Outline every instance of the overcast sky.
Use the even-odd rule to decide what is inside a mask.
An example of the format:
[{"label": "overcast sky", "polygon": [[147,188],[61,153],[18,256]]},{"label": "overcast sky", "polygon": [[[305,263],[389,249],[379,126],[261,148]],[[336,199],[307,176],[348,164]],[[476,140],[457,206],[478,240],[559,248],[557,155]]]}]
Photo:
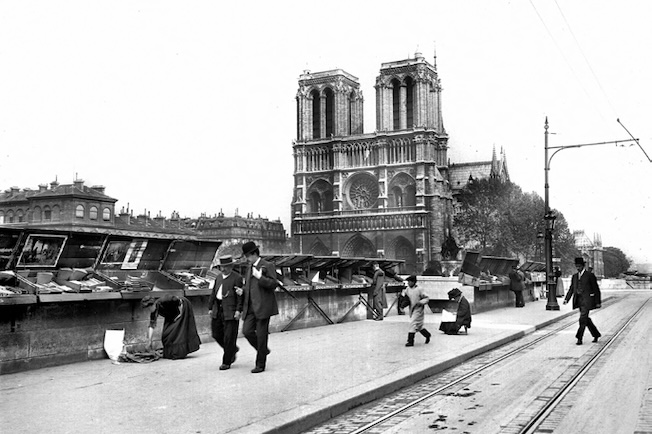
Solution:
[{"label": "overcast sky", "polygon": [[[449,137],[451,162],[490,160],[493,146],[506,151],[511,181],[544,197],[544,120],[550,121],[550,147],[630,138],[615,119],[619,118],[652,157],[652,68],[650,44],[652,37],[652,1],[409,1],[251,2],[87,1],[6,1],[0,3],[0,188],[37,188],[40,183],[71,183],[76,175],[90,185],[105,185],[107,194],[118,199],[117,210],[129,203],[135,214],[179,211],[182,216],[197,217],[200,213],[251,214],[281,220],[289,234],[293,163],[291,143],[295,136],[297,78],[306,68],[314,72],[340,68],[359,78],[365,100],[365,133],[375,130],[375,79],[382,63],[412,57],[418,49],[432,62],[436,47],[438,72],[442,83],[443,118]],[[564,213],[572,230],[585,230],[590,238],[599,233],[605,246],[616,246],[637,262],[652,262],[651,200],[652,164],[638,146],[607,145],[561,151],[551,160],[550,205]]]}]

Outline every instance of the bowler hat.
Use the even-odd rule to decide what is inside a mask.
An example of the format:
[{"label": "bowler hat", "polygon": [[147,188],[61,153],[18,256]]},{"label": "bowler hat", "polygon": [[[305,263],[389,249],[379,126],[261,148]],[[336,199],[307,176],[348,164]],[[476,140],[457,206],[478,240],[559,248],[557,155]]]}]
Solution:
[{"label": "bowler hat", "polygon": [[575,265],[585,265],[585,262],[583,257],[579,257],[575,258]]},{"label": "bowler hat", "polygon": [[226,256],[221,256],[219,259],[219,263],[218,265],[222,267],[223,266],[227,266],[232,265],[234,264],[233,259],[231,255],[224,255]]},{"label": "bowler hat", "polygon": [[413,274],[409,276],[406,280],[409,282],[411,281],[412,282],[416,282],[417,280],[417,276]]},{"label": "bowler hat", "polygon": [[242,246],[243,255],[247,255],[250,254],[256,250],[259,250],[259,247],[252,241],[250,241],[246,243]]},{"label": "bowler hat", "polygon": [[462,292],[457,288],[452,288],[448,293],[449,299],[452,299],[462,295]]}]

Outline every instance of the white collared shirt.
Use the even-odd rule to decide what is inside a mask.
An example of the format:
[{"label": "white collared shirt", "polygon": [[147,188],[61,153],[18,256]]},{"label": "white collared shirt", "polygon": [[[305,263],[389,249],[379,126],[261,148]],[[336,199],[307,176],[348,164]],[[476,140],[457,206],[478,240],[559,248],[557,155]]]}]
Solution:
[{"label": "white collared shirt", "polygon": [[[222,291],[223,287],[223,283],[222,283],[219,288],[216,296],[218,300],[222,300],[223,299],[223,295]],[[230,275],[230,273],[226,275],[222,274],[223,279],[222,282]]]}]

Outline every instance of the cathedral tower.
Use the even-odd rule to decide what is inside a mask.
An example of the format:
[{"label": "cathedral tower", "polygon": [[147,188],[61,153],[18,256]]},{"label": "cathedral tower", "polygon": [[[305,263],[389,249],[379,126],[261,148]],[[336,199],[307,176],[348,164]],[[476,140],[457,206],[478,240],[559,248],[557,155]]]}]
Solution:
[{"label": "cathedral tower", "polygon": [[442,260],[442,246],[450,235],[453,209],[451,188],[448,181],[447,140],[441,115],[440,84],[435,67],[417,53],[414,58],[382,64],[376,83],[376,132],[363,134],[362,95],[357,78],[341,70],[301,74],[297,96],[297,138],[293,145],[294,161],[294,195],[292,205],[292,235],[294,252],[307,254],[389,258],[406,260],[403,272],[422,272],[429,260]]}]

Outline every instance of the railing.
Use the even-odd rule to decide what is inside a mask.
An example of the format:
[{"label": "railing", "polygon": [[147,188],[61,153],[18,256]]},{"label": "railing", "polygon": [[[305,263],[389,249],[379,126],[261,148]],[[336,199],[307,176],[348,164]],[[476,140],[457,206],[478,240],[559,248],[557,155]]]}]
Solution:
[{"label": "railing", "polygon": [[295,234],[323,233],[344,232],[351,232],[371,230],[426,229],[426,212],[413,213],[389,212],[390,211],[379,214],[367,214],[344,212],[347,214],[334,214],[330,216],[321,214],[319,218],[312,218],[294,221]]}]

